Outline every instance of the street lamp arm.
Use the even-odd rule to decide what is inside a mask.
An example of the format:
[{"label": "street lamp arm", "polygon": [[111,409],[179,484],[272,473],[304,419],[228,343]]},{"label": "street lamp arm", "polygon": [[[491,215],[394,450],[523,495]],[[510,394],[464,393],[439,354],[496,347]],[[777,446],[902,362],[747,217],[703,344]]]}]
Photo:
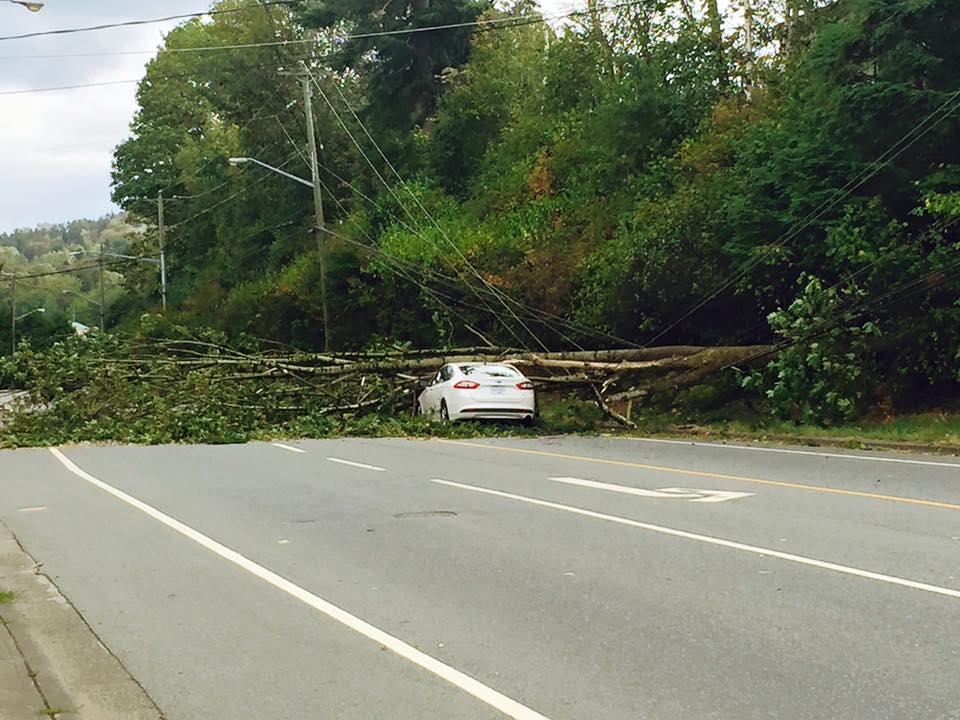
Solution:
[{"label": "street lamp arm", "polygon": [[15,318],[15,321],[18,322],[31,315],[38,313],[45,313],[47,308],[36,308]]},{"label": "street lamp arm", "polygon": [[106,256],[137,261],[156,264],[160,264],[160,260],[156,258],[143,256],[133,256],[108,252],[101,252],[100,254]]},{"label": "street lamp arm", "polygon": [[247,163],[253,163],[281,175],[293,180],[301,184],[312,188],[314,184],[310,181],[258,160],[254,158],[242,157],[237,158],[229,158],[228,162],[232,165],[239,165]]},{"label": "street lamp arm", "polygon": [[26,8],[32,12],[38,12],[43,9],[45,3],[39,2],[32,2],[25,0],[6,0],[14,4],[18,4]]},{"label": "street lamp arm", "polygon": [[61,292],[65,295],[73,295],[89,304],[99,307],[101,307],[101,303],[97,302],[97,301],[87,297],[75,291],[65,289]]}]

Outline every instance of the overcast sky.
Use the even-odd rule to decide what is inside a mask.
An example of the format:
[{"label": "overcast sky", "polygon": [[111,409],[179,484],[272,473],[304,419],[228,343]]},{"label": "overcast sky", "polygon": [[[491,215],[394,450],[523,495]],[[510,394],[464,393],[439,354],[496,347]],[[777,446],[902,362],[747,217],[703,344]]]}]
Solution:
[{"label": "overcast sky", "polygon": [[[134,84],[44,93],[0,96],[0,232],[47,222],[59,222],[103,215],[116,209],[110,201],[110,167],[113,148],[127,136],[129,125],[136,108]],[[142,78],[149,55],[137,55],[57,59],[20,59],[11,56],[156,49],[163,37],[176,23],[114,29],[71,35],[0,42],[0,92],[25,89]],[[36,15],[23,8],[0,0],[0,36],[202,11],[210,7],[211,0],[46,0],[46,8]],[[555,14],[582,5],[584,0],[542,0],[545,12]]]}]

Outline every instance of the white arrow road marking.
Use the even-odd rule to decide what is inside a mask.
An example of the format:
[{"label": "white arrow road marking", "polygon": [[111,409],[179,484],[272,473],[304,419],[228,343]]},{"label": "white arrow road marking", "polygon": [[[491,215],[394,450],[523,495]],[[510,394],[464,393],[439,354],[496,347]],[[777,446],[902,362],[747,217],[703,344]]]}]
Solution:
[{"label": "white arrow road marking", "polygon": [[[550,477],[551,481],[580,486],[617,492],[645,497],[661,499],[676,499],[685,496],[673,493],[618,485],[594,481],[571,477]],[[693,498],[699,498],[701,495],[689,494],[684,497]]]},{"label": "white arrow road marking", "polygon": [[877,581],[960,599],[960,590],[916,581],[771,549],[634,520],[540,499],[442,479],[431,479],[430,482],[468,491],[507,499],[542,507],[685,539],[755,554]]},{"label": "white arrow road marking", "polygon": [[663,492],[659,490],[645,490],[642,488],[635,488],[624,485],[612,485],[609,483],[602,483],[595,480],[584,480],[581,478],[549,478],[555,482],[561,482],[570,485],[579,485],[582,487],[589,487],[598,490],[608,490],[621,493],[625,495],[638,495],[641,497],[647,497],[663,499],[668,498],[674,500],[681,498],[687,498],[692,499],[702,497],[694,493],[682,494],[679,492]]},{"label": "white arrow road marking", "polygon": [[711,503],[718,503],[741,499],[747,497],[753,496],[755,493],[709,490],[681,488],[666,488],[660,490],[660,492],[673,493],[677,493],[677,497],[689,497],[690,494],[700,496],[690,502]]},{"label": "white arrow road marking", "polygon": [[657,499],[684,499],[694,502],[705,502],[716,503],[739,499],[753,495],[753,493],[732,492],[678,488],[668,488],[652,490],[569,477],[550,477],[551,481],[632,495]]}]

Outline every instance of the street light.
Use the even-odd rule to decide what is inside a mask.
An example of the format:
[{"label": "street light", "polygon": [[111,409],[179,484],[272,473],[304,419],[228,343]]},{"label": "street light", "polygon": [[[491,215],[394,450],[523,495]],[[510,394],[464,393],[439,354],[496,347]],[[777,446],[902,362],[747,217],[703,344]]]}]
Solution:
[{"label": "street light", "polygon": [[37,308],[28,312],[18,316],[14,314],[12,317],[11,328],[11,357],[16,356],[16,348],[17,344],[16,340],[17,334],[17,323],[30,315],[37,313],[45,313],[46,309],[44,308]]},{"label": "street light", "polygon": [[298,183],[313,189],[315,212],[315,224],[317,231],[317,247],[320,265],[321,300],[324,328],[324,338],[325,350],[329,352],[332,348],[332,326],[330,316],[327,286],[327,262],[324,237],[323,233],[327,232],[324,219],[318,166],[316,160],[316,144],[314,135],[308,84],[305,84],[306,100],[308,111],[308,127],[310,143],[313,174],[314,181],[310,181],[263,162],[254,158],[244,157],[234,157],[228,158],[228,163],[234,167],[251,163],[293,180]]},{"label": "street light", "polygon": [[28,312],[18,316],[16,319],[18,322],[31,315],[37,313],[41,313],[41,314],[46,312],[46,308],[40,307],[42,308],[37,308]]},{"label": "street light", "polygon": [[41,2],[29,2],[25,0],[6,0],[14,4],[18,4],[26,8],[32,12],[38,12],[42,10],[45,4]]},{"label": "street light", "polygon": [[306,186],[313,188],[313,183],[305,179],[287,172],[283,170],[253,158],[243,157],[233,157],[228,159],[228,163],[232,166],[238,166],[249,163],[252,163],[286,177]]}]

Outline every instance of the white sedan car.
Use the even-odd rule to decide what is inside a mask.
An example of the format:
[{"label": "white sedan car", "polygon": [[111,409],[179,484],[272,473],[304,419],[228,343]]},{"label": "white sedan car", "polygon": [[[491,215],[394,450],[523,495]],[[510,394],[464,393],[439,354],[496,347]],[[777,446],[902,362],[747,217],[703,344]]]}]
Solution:
[{"label": "white sedan car", "polygon": [[531,424],[536,413],[536,401],[533,383],[515,368],[507,364],[465,363],[445,365],[428,383],[418,398],[418,409],[421,414],[436,417],[446,422],[472,418],[481,419],[517,419]]}]

